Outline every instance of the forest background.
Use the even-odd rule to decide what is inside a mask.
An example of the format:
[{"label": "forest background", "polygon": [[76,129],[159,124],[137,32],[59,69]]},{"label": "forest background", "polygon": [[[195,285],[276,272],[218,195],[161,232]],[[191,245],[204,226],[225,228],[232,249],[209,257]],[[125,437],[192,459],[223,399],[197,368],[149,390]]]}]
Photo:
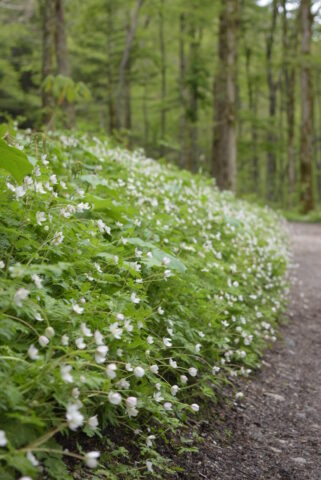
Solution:
[{"label": "forest background", "polygon": [[132,0],[0,0],[0,120],[16,119],[21,127],[34,129],[75,128],[91,134],[106,133],[129,148],[142,147],[150,157],[166,159],[192,171],[201,170],[215,176],[220,188],[235,190],[238,195],[280,207],[305,213],[317,209],[321,199],[321,44],[320,1],[307,0]]}]

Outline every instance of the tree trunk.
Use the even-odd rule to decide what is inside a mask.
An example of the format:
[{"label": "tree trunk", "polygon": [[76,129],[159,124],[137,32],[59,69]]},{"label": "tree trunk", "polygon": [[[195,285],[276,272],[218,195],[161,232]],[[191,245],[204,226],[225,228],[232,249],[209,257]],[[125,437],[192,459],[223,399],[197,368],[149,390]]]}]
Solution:
[{"label": "tree trunk", "polygon": [[248,92],[249,111],[251,112],[251,129],[252,149],[253,153],[252,160],[252,166],[251,170],[252,178],[253,189],[257,194],[259,190],[259,164],[258,159],[257,144],[258,138],[256,125],[257,117],[257,91],[255,96],[254,94],[253,87],[253,82],[251,74],[251,62],[252,52],[250,47],[246,47],[245,51],[246,65],[247,88]]},{"label": "tree trunk", "polygon": [[163,156],[165,152],[163,142],[165,138],[166,134],[166,68],[167,70],[166,61],[165,39],[164,36],[164,0],[161,0],[161,4],[159,14],[159,33],[160,45],[161,67],[161,142],[160,155]]},{"label": "tree trunk", "polygon": [[197,30],[193,18],[190,29],[190,39],[189,72],[190,79],[189,83],[188,96],[189,103],[188,108],[189,115],[188,116],[189,146],[187,154],[187,166],[190,171],[197,171],[199,153],[198,150],[198,99],[199,93],[198,70],[200,39],[197,38]]},{"label": "tree trunk", "polygon": [[237,155],[236,120],[236,85],[237,42],[239,7],[239,0],[221,0],[221,7],[218,44],[219,58],[218,72],[215,79],[214,86],[214,126],[213,143],[212,166],[213,173],[216,178],[219,188],[224,189],[236,190],[236,159]]},{"label": "tree trunk", "polygon": [[[43,17],[43,41],[42,64],[42,81],[44,82],[47,77],[53,73],[53,59],[54,47],[53,43],[54,23],[53,21],[54,17],[53,5],[51,0],[45,0],[43,3],[43,9],[42,13]],[[53,100],[51,92],[47,92],[43,87],[42,92],[42,105],[43,111],[42,120],[44,124],[48,124],[51,118],[52,114],[53,104]]]},{"label": "tree trunk", "polygon": [[298,38],[297,31],[298,31],[296,22],[293,23],[291,35],[289,32],[289,28],[286,5],[288,0],[282,0],[282,7],[283,11],[282,20],[283,61],[284,84],[286,96],[287,133],[287,159],[288,181],[288,205],[292,207],[295,187],[295,104],[296,67],[293,61],[297,55],[297,42]]},{"label": "tree trunk", "polygon": [[272,63],[274,40],[278,10],[278,0],[273,0],[272,9],[272,20],[269,34],[267,38],[266,48],[267,68],[267,79],[269,94],[269,124],[267,138],[268,147],[267,160],[267,196],[268,200],[273,201],[275,198],[275,193],[276,157],[274,149],[275,149],[276,138],[275,131],[275,125],[277,90],[277,83],[273,77],[273,67]]},{"label": "tree trunk", "polygon": [[113,67],[114,63],[114,41],[113,37],[114,33],[114,23],[113,12],[114,14],[113,5],[113,0],[108,0],[107,7],[107,47],[108,63],[107,70],[108,92],[108,130],[111,135],[117,126],[116,115],[115,101],[114,90],[115,90],[114,85],[115,85],[114,78],[114,71]]},{"label": "tree trunk", "polygon": [[179,26],[180,24],[179,37],[179,101],[180,107],[179,130],[179,143],[180,147],[179,162],[179,167],[184,167],[186,163],[186,148],[185,141],[186,119],[185,89],[185,75],[186,71],[185,48],[185,36],[186,20],[185,13],[180,14]]},{"label": "tree trunk", "polygon": [[123,93],[125,78],[125,74],[130,55],[131,50],[135,35],[137,29],[138,23],[139,12],[143,4],[144,0],[138,0],[136,6],[134,13],[132,22],[131,27],[127,36],[126,43],[121,62],[119,70],[119,78],[117,95],[116,118],[117,128],[120,129],[121,127],[121,118],[123,99]]},{"label": "tree trunk", "polygon": [[[58,74],[71,78],[71,70],[68,53],[67,46],[66,32],[63,3],[63,0],[55,0],[55,17],[56,21],[55,30],[55,45],[57,62]],[[65,100],[63,104],[63,107],[66,113],[67,117],[68,126],[70,127],[74,125],[75,121],[75,115],[74,106]]]},{"label": "tree trunk", "polygon": [[[125,69],[124,90],[124,101],[125,111],[124,124],[125,128],[128,132],[128,148],[131,142],[130,139],[130,132],[132,127],[131,96],[131,58],[129,58]],[[126,30],[128,35],[130,31],[130,17],[128,14]]]},{"label": "tree trunk", "polygon": [[311,211],[314,207],[312,175],[313,149],[312,141],[313,131],[313,94],[311,64],[311,49],[312,31],[313,17],[311,11],[311,0],[301,0],[300,11],[301,35],[301,56],[302,60],[301,67],[301,129],[300,162],[301,184],[301,205],[303,214]]}]

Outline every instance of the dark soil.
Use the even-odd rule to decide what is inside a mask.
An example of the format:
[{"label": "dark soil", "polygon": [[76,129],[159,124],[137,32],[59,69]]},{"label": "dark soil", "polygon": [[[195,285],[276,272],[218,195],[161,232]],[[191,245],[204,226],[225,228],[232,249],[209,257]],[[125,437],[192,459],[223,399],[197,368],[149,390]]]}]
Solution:
[{"label": "dark soil", "polygon": [[197,433],[204,439],[197,454],[186,453],[175,459],[186,471],[176,476],[181,480],[321,480],[321,225],[289,224],[289,230],[293,246],[293,263],[291,273],[292,287],[291,300],[288,313],[289,321],[286,326],[281,327],[280,338],[264,356],[263,368],[246,383],[239,385],[244,393],[244,400],[223,409],[214,410],[211,418],[197,427]]}]

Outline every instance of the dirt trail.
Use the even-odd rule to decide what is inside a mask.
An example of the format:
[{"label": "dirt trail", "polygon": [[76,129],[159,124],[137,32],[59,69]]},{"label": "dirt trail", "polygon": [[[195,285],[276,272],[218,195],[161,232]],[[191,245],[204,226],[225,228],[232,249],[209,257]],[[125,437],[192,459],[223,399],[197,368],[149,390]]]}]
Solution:
[{"label": "dirt trail", "polygon": [[[290,224],[289,229],[293,247],[293,260],[298,266],[292,270],[293,285],[289,313],[291,319],[289,324],[281,329],[281,338],[264,357],[264,367],[244,388],[245,397],[241,404],[222,414],[224,421],[218,426],[207,424],[200,432],[204,439],[204,445],[200,448],[200,452],[184,459],[184,467],[187,471],[178,478],[190,480],[321,480],[321,225]],[[231,432],[228,439],[226,435],[227,430]]]}]

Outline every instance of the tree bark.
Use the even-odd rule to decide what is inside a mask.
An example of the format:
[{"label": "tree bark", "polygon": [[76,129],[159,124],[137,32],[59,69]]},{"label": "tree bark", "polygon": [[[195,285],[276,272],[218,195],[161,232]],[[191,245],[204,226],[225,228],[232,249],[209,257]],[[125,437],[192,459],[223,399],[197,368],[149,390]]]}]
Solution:
[{"label": "tree bark", "polygon": [[274,40],[278,11],[278,0],[273,0],[272,7],[272,18],[270,30],[267,38],[266,47],[267,71],[267,79],[269,94],[269,124],[267,138],[268,147],[267,158],[267,199],[271,201],[275,200],[276,187],[275,189],[276,164],[275,145],[276,141],[275,128],[275,121],[277,101],[277,83],[273,77],[273,54]]},{"label": "tree bark", "polygon": [[311,0],[301,0],[300,9],[301,37],[301,128],[300,151],[301,194],[301,205],[303,214],[311,211],[314,207],[313,187],[312,178],[313,146],[312,142],[313,130],[313,91],[312,82],[311,59],[311,51],[312,31],[313,17],[311,11]]},{"label": "tree bark", "polygon": [[189,142],[189,147],[187,153],[187,166],[190,171],[197,171],[199,153],[198,148],[198,126],[199,108],[198,103],[199,90],[198,71],[200,39],[197,36],[197,31],[194,19],[192,19],[190,29],[190,43],[189,66],[189,75],[190,79],[188,85],[188,120]]},{"label": "tree bark", "polygon": [[[131,98],[131,58],[129,58],[125,69],[124,90],[124,101],[125,107],[124,124],[125,128],[128,132],[128,148],[131,142],[130,139],[130,133],[132,126]],[[126,29],[128,35],[130,31],[130,17],[128,13]]]},{"label": "tree bark", "polygon": [[114,69],[113,70],[114,60],[114,41],[113,37],[114,33],[113,0],[108,0],[107,7],[107,49],[108,63],[107,70],[108,92],[108,131],[111,135],[115,129],[117,125],[116,116],[115,97],[114,92],[115,88]]},{"label": "tree bark", "polygon": [[125,77],[125,73],[130,56],[132,46],[136,32],[138,24],[139,12],[143,4],[144,0],[138,0],[136,6],[134,13],[132,22],[131,27],[127,36],[126,43],[119,69],[119,78],[117,96],[116,116],[116,120],[117,128],[120,129],[121,127],[121,118],[123,99],[123,93]]},{"label": "tree bark", "polygon": [[179,21],[179,101],[180,107],[179,130],[179,142],[180,148],[179,161],[179,165],[181,168],[185,166],[186,162],[186,148],[185,141],[186,119],[186,112],[185,89],[186,60],[185,57],[185,40],[186,18],[185,13],[181,13]]},{"label": "tree bark", "polygon": [[253,81],[251,73],[251,64],[252,52],[251,48],[247,46],[245,50],[246,68],[247,85],[248,95],[249,110],[251,113],[251,128],[252,150],[253,153],[252,158],[252,166],[251,170],[252,178],[253,189],[257,194],[259,190],[259,166],[257,146],[258,138],[257,130],[256,126],[257,116],[257,86],[255,92],[254,90]]},{"label": "tree bark", "polygon": [[[71,78],[71,69],[68,52],[67,45],[66,30],[64,14],[63,0],[55,0],[55,17],[56,21],[55,30],[55,44],[57,64],[58,74]],[[67,122],[69,127],[73,126],[75,122],[75,113],[74,106],[66,100],[63,103],[63,107],[66,113],[67,117]]]},{"label": "tree bark", "polygon": [[166,61],[166,53],[164,33],[164,0],[161,0],[159,15],[159,35],[160,45],[161,67],[161,142],[160,155],[163,156],[165,152],[163,142],[165,138],[166,134],[166,96],[167,92],[166,83],[166,72],[167,68]]},{"label": "tree bark", "polygon": [[[47,77],[53,73],[53,60],[54,46],[53,42],[54,26],[54,16],[53,5],[51,0],[44,0],[42,7],[43,25],[43,41],[42,64],[42,81],[44,82]],[[43,111],[42,118],[43,123],[47,125],[52,117],[53,100],[51,92],[47,92],[43,87],[42,92],[42,107]]]},{"label": "tree bark", "polygon": [[237,149],[236,118],[236,108],[237,54],[237,37],[239,22],[239,0],[221,0],[221,10],[219,24],[219,33],[218,44],[219,60],[218,71],[214,83],[214,126],[213,137],[212,170],[220,189],[236,190],[236,167]]}]

